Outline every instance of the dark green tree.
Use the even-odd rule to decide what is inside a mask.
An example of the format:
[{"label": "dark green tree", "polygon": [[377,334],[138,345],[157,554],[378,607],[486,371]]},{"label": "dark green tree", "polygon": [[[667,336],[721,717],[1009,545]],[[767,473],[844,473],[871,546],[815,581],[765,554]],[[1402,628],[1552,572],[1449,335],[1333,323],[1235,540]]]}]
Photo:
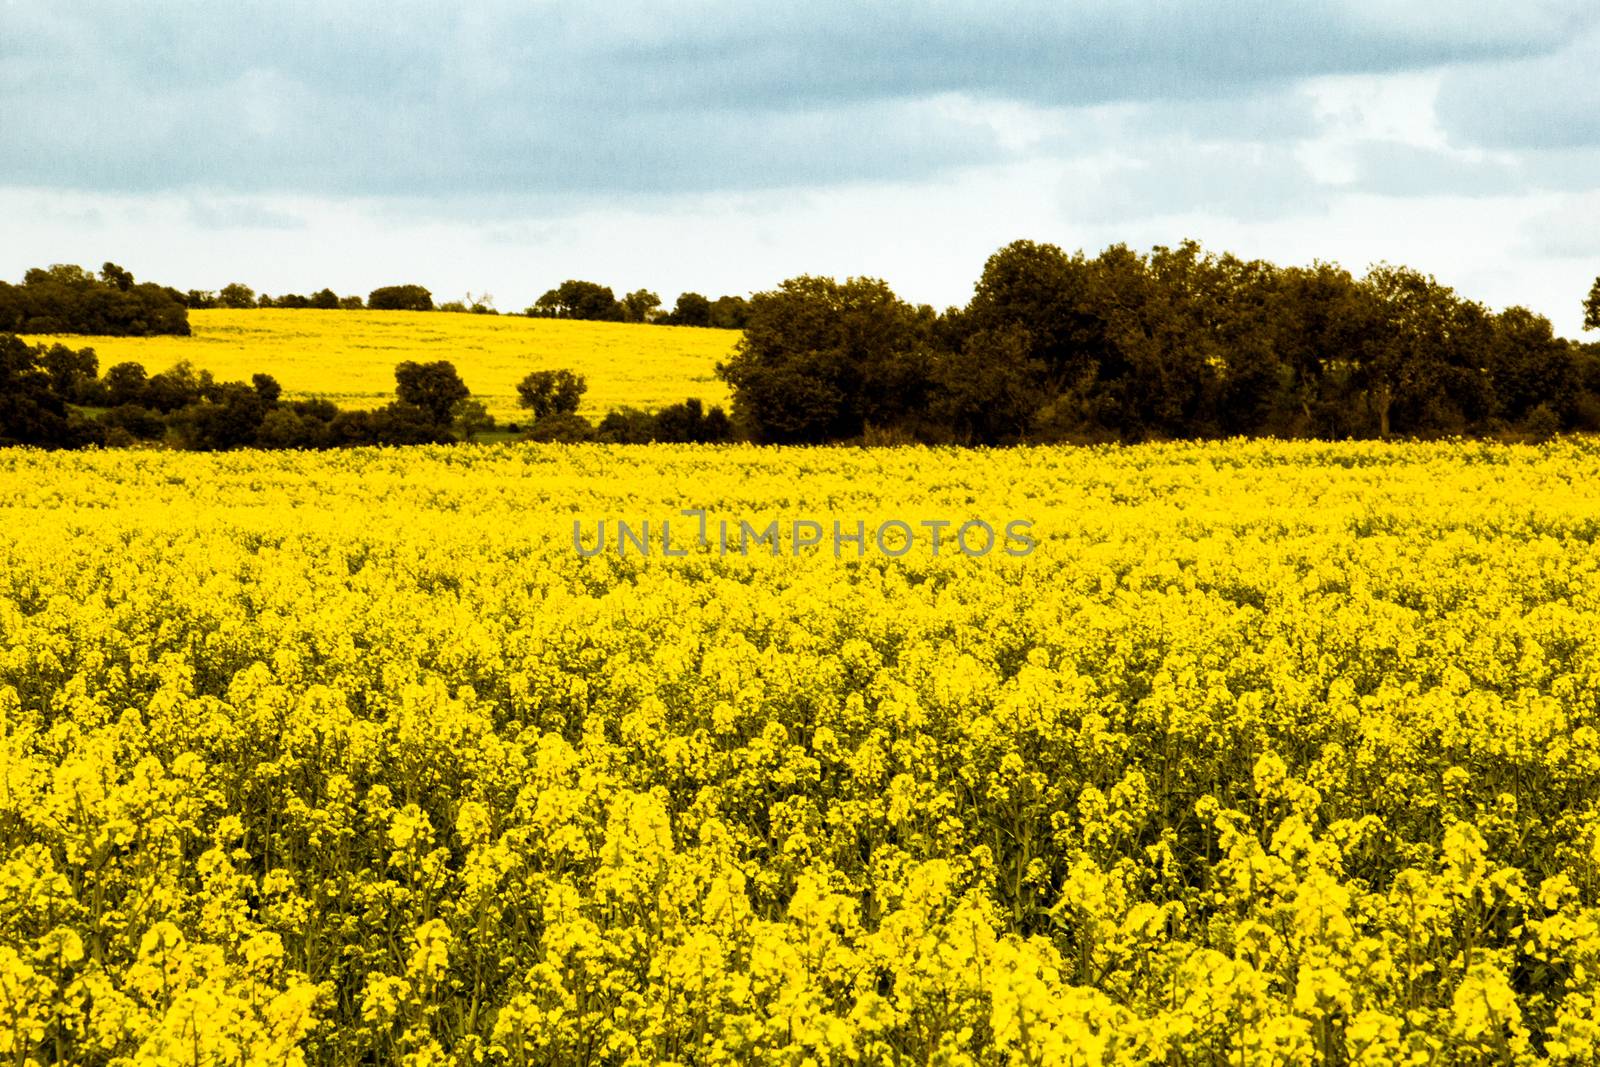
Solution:
[{"label": "dark green tree", "polygon": [[660,308],[661,300],[656,294],[647,290],[640,289],[626,295],[621,301],[622,317],[623,321],[634,323],[643,323],[651,321],[652,315]]},{"label": "dark green tree", "polygon": [[743,329],[748,321],[749,313],[749,303],[744,297],[728,295],[720,297],[711,304],[709,325],[714,328],[725,329]]},{"label": "dark green tree", "polygon": [[706,327],[711,325],[711,316],[712,306],[711,301],[699,293],[686,292],[680,294],[673,310],[664,320],[667,324],[676,325]]},{"label": "dark green tree", "polygon": [[536,420],[524,431],[524,440],[545,443],[580,443],[595,439],[595,428],[587,419],[570,412],[557,412]]},{"label": "dark green tree", "polygon": [[535,420],[551,415],[576,413],[587,387],[585,378],[566,369],[529,372],[517,385],[519,405],[530,410]]},{"label": "dark green tree", "polygon": [[282,395],[282,387],[271,374],[257,373],[252,376],[252,387],[258,395],[264,406],[270,408],[277,405]]},{"label": "dark green tree", "polygon": [[417,284],[406,284],[381,287],[373,290],[369,295],[366,303],[368,308],[374,310],[429,311],[433,309],[433,300],[429,290]]},{"label": "dark green tree", "polygon": [[68,403],[86,403],[91,397],[87,395],[97,384],[98,360],[93,348],[74,349],[62,344],[57,343],[44,352],[38,361],[49,377],[52,391]]},{"label": "dark green tree", "polygon": [[1057,391],[1064,390],[1093,371],[1095,352],[1090,342],[1094,316],[1083,307],[1089,287],[1089,268],[1081,253],[1069,256],[1056,246],[1019,239],[989,256],[965,313],[953,317],[945,330],[946,342],[953,351],[962,349],[968,334],[1018,327],[1029,333],[1029,358],[1042,361]]},{"label": "dark green tree", "polygon": [[968,334],[959,351],[941,353],[933,363],[934,390],[931,411],[936,424],[948,432],[956,443],[994,445],[1016,442],[1027,435],[1034,417],[1048,400],[1046,365],[1034,356],[1034,340],[1026,328],[1013,324]]},{"label": "dark green tree", "polygon": [[682,403],[664,407],[652,417],[648,440],[677,443],[714,443],[729,440],[732,435],[731,422],[721,407],[715,406],[706,411],[700,398],[689,398]]},{"label": "dark green tree", "polygon": [[1498,415],[1511,423],[1523,423],[1537,407],[1546,406],[1562,422],[1570,420],[1576,411],[1581,392],[1578,364],[1572,346],[1555,336],[1550,320],[1523,307],[1510,307],[1495,316],[1487,363]]},{"label": "dark green tree", "polygon": [[42,350],[11,334],[0,334],[0,445],[28,445],[55,447],[70,444],[65,402],[51,387],[51,377],[38,361]]},{"label": "dark green tree", "polygon": [[596,437],[603,442],[619,444],[646,444],[656,440],[656,421],[652,413],[638,408],[625,406],[608,411],[598,425]]},{"label": "dark green tree", "polygon": [[1278,272],[1268,316],[1270,336],[1283,373],[1276,415],[1278,431],[1289,436],[1344,437],[1357,431],[1355,378],[1360,354],[1370,342],[1379,322],[1379,310],[1372,292],[1362,287],[1348,271],[1333,264],[1317,262],[1308,267],[1291,267]]},{"label": "dark green tree", "polygon": [[185,295],[155,283],[135,284],[131,274],[109,262],[105,274],[98,276],[76,265],[63,264],[26,270],[21,286],[0,283],[0,331],[27,333],[72,333],[125,336],[142,336],[158,334],[186,335],[190,332]]},{"label": "dark green tree", "polygon": [[113,286],[121,292],[126,292],[131,289],[134,283],[134,277],[132,273],[117,265],[108,261],[104,263],[101,272],[102,279],[108,284]]},{"label": "dark green tree", "polygon": [[926,345],[931,336],[931,318],[899,299],[884,281],[867,278],[836,279],[804,276],[787,280],[775,290],[758,294],[751,300],[749,322],[733,355],[717,372],[733,387],[735,416],[757,440],[775,443],[819,443],[859,437],[868,425],[888,426],[920,407],[927,390]]},{"label": "dark green tree", "polygon": [[113,407],[128,405],[144,406],[148,387],[148,377],[143,365],[130,361],[113,365],[105,373],[103,381],[107,394],[107,403]]},{"label": "dark green tree", "polygon": [[1397,424],[1404,433],[1463,430],[1461,422],[1486,413],[1488,386],[1485,372],[1491,329],[1487,312],[1479,305],[1461,300],[1450,288],[1411,268],[1377,264],[1361,282],[1378,302],[1378,324],[1360,353],[1358,377],[1381,438],[1390,436]]},{"label": "dark green tree", "polygon": [[235,282],[224,286],[217,293],[216,302],[219,307],[233,309],[245,309],[257,306],[257,298],[253,289],[243,283]]},{"label": "dark green tree", "polygon": [[496,421],[488,412],[485,405],[480,401],[468,398],[458,401],[452,411],[452,426],[461,439],[469,443],[473,442],[478,434],[493,430]]},{"label": "dark green tree", "polygon": [[165,371],[151,376],[145,386],[142,398],[136,402],[163,413],[173,412],[200,401],[213,385],[212,378],[208,371],[197,372],[189,361],[182,361]]},{"label": "dark green tree", "polygon": [[418,362],[406,361],[397,366],[395,372],[397,397],[401,403],[418,409],[426,415],[432,425],[438,427],[450,427],[452,420],[452,413],[456,404],[470,396],[470,391],[449,361]]},{"label": "dark green tree", "polygon": [[259,431],[270,408],[256,388],[239,382],[227,382],[215,387],[206,398],[195,402],[173,415],[170,421],[181,447],[201,451],[220,451],[250,446],[256,443]]},{"label": "dark green tree", "polygon": [[537,317],[565,318],[594,321],[620,321],[625,313],[610,288],[593,282],[569,279],[556,288],[547,292],[528,310],[528,314]]}]

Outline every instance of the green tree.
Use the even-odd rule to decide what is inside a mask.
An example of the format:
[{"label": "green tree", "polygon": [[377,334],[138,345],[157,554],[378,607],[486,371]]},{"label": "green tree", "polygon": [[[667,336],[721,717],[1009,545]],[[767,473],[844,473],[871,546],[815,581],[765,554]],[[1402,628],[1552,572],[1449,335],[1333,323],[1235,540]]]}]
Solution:
[{"label": "green tree", "polygon": [[26,270],[21,286],[0,283],[0,331],[20,333],[71,333],[124,336],[143,336],[159,334],[188,335],[190,331],[185,294],[155,283],[135,283],[132,274],[109,262],[100,276],[68,263]]},{"label": "green tree", "polygon": [[648,440],[681,443],[715,443],[729,440],[732,435],[731,423],[721,406],[713,406],[708,412],[699,398],[689,398],[682,403],[664,407],[652,416]]},{"label": "green tree", "polygon": [[242,283],[234,282],[223,287],[217,292],[216,302],[219,307],[234,309],[254,308],[257,304],[257,298],[252,288]]},{"label": "green tree", "polygon": [[1378,309],[1374,295],[1343,268],[1319,261],[1306,268],[1292,267],[1279,271],[1270,300],[1268,326],[1283,374],[1278,415],[1287,433],[1337,437],[1347,436],[1357,428],[1351,413],[1356,404],[1354,380],[1360,355],[1378,324]]},{"label": "green tree", "polygon": [[1585,330],[1600,330],[1600,277],[1597,277],[1589,293],[1584,305],[1584,320],[1583,324]]},{"label": "green tree", "polygon": [[114,365],[106,371],[102,380],[107,392],[107,401],[110,406],[136,405],[145,406],[148,377],[143,365],[129,361]]},{"label": "green tree", "polygon": [[644,323],[650,321],[652,316],[660,306],[661,302],[657,295],[647,290],[640,289],[626,295],[621,302],[623,320],[632,323]]},{"label": "green tree", "polygon": [[98,359],[92,347],[75,350],[57,342],[44,352],[39,362],[49,377],[52,391],[68,403],[82,403],[87,392],[95,385],[98,372]]},{"label": "green tree", "polygon": [[1092,269],[1081,252],[1070,256],[1054,245],[1018,240],[995,252],[986,262],[968,308],[945,324],[946,343],[952,350],[961,351],[969,334],[1018,328],[1027,332],[1029,340],[1028,358],[1043,363],[1053,392],[1064,392],[1093,374],[1097,358],[1099,318],[1085,305],[1092,285]]},{"label": "green tree", "polygon": [[597,439],[608,443],[625,444],[646,444],[655,440],[656,419],[650,412],[629,406],[609,410],[597,426]]},{"label": "green tree", "polygon": [[462,439],[469,443],[473,442],[478,434],[492,430],[495,425],[495,421],[481,401],[469,398],[458,401],[452,410],[452,426]]},{"label": "green tree", "polygon": [[378,287],[370,293],[367,299],[367,308],[374,310],[428,311],[433,309],[433,301],[430,291],[422,286],[413,284]]},{"label": "green tree", "polygon": [[932,364],[935,388],[932,411],[939,425],[947,429],[958,443],[992,445],[1018,441],[1027,435],[1033,418],[1049,397],[1044,388],[1046,365],[1033,356],[1033,336],[1022,326],[1013,324],[969,334],[959,351],[943,353]]},{"label": "green tree", "polygon": [[395,370],[397,397],[402,404],[421,410],[433,427],[450,427],[454,405],[470,396],[470,392],[452,364],[447,361],[418,362],[407,361],[398,365]]},{"label": "green tree", "polygon": [[1562,420],[1574,412],[1581,390],[1575,353],[1567,343],[1556,337],[1550,320],[1523,307],[1510,307],[1494,316],[1488,363],[1498,415],[1510,422],[1519,424],[1542,406]]},{"label": "green tree", "polygon": [[557,412],[536,420],[524,431],[523,440],[546,443],[578,443],[593,440],[595,436],[595,428],[587,419],[570,412]]},{"label": "green tree", "polygon": [[1374,266],[1362,282],[1378,301],[1379,322],[1361,353],[1359,376],[1381,437],[1391,436],[1398,412],[1403,429],[1409,431],[1457,429],[1453,422],[1480,413],[1488,392],[1487,375],[1483,374],[1491,330],[1488,314],[1480,305],[1461,300],[1452,290],[1414,269],[1381,264]]},{"label": "green tree", "polygon": [[250,446],[256,443],[258,432],[269,410],[257,388],[237,382],[228,382],[217,387],[211,397],[193,402],[172,416],[171,421],[181,447],[202,451],[219,451]]},{"label": "green tree", "polygon": [[41,348],[30,345],[14,335],[0,333],[0,446],[20,444],[53,447],[69,443],[65,403],[51,388],[51,377],[39,363]]},{"label": "green tree", "polygon": [[694,292],[686,292],[679,295],[674,309],[666,318],[667,324],[676,325],[706,327],[711,325],[712,304],[705,296]]},{"label": "green tree", "polygon": [[870,425],[888,426],[920,408],[927,390],[926,345],[931,335],[931,308],[926,315],[900,300],[883,280],[853,277],[843,282],[824,277],[800,276],[752,298],[745,331],[732,356],[717,372],[733,387],[735,416],[758,440],[776,443],[818,443],[857,437]]},{"label": "green tree", "polygon": [[517,386],[519,405],[530,410],[535,420],[556,414],[571,414],[576,412],[587,387],[585,378],[567,369],[549,371],[534,371],[525,376]]},{"label": "green tree", "polygon": [[123,293],[130,290],[135,282],[132,273],[109,261],[104,263],[101,272],[101,276],[104,281]]},{"label": "green tree", "polygon": [[709,325],[714,328],[725,329],[743,329],[748,321],[749,313],[749,302],[741,296],[725,295],[712,302]]},{"label": "green tree", "polygon": [[251,384],[265,408],[271,408],[277,405],[282,395],[282,387],[273,376],[263,373],[252,374]]},{"label": "green tree", "polygon": [[594,321],[620,321],[625,313],[610,288],[588,281],[569,279],[556,288],[546,292],[527,312],[530,316],[564,318]]},{"label": "green tree", "polygon": [[[1119,243],[1106,249],[1088,265],[1087,288],[1083,301],[1089,326],[1080,355],[1075,357],[1072,373],[1090,375],[1094,422],[1125,440],[1181,435],[1194,428],[1193,401],[1207,391],[1212,370],[1196,352],[1210,346],[1206,336],[1183,337],[1188,325],[1180,314],[1174,291],[1192,264],[1164,259],[1159,272],[1150,260]],[[1184,378],[1185,365],[1198,362],[1202,369],[1195,378]],[[1063,378],[1057,368],[1058,382],[1081,389],[1082,379]]]},{"label": "green tree", "polygon": [[210,372],[206,371],[197,372],[190,362],[185,360],[162,372],[150,377],[145,387],[141,404],[164,413],[174,412],[199,401],[213,384]]}]

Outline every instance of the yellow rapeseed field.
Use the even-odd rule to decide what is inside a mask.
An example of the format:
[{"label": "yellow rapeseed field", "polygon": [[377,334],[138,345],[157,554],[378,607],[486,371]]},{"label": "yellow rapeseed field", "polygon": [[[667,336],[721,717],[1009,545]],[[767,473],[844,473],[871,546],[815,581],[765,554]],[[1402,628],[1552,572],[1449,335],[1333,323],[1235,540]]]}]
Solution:
[{"label": "yellow rapeseed field", "polygon": [[[9,1063],[292,1064],[1595,1064],[1600,1038],[1600,445],[1238,443],[1000,451],[508,446],[300,453],[0,452],[0,1057]],[[927,522],[1031,523],[1031,553],[933,551]],[[875,532],[900,520],[917,535],[901,556],[880,551]],[[725,553],[722,531],[742,524],[777,538]],[[827,530],[822,544],[797,551],[788,535],[805,521]],[[624,519],[651,554],[610,537]],[[684,555],[661,554],[663,521]]]},{"label": "yellow rapeseed field", "polygon": [[157,374],[183,359],[223,380],[248,380],[254,372],[274,375],[291,398],[322,397],[348,407],[373,407],[393,399],[395,365],[404,361],[450,360],[470,389],[502,421],[526,417],[516,406],[515,384],[531,370],[568,368],[587,376],[588,387],[581,413],[594,418],[620,405],[653,409],[696,397],[709,404],[726,404],[729,392],[715,374],[715,364],[728,357],[739,335],[735,331],[435,312],[389,312],[300,309],[193,310],[191,337],[29,337],[30,341],[94,347],[102,369],[130,360]]}]

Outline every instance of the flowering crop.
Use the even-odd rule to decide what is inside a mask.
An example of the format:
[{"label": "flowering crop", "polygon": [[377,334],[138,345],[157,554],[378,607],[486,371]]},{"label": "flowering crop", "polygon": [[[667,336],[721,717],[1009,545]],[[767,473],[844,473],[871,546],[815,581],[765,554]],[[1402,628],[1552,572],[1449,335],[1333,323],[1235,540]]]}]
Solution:
[{"label": "flowering crop", "polygon": [[[1595,1063],[1600,1035],[1600,447],[1236,443],[1093,450],[794,450],[521,446],[298,453],[0,452],[0,1056],[10,1063],[562,1064]],[[699,506],[750,519],[1028,519],[1038,547],[1028,554],[580,556],[570,540],[575,516],[637,520]]]},{"label": "flowering crop", "polygon": [[517,405],[516,385],[529,371],[568,368],[586,376],[588,388],[581,413],[595,417],[616,406],[654,409],[696,396],[708,405],[728,403],[728,387],[715,376],[715,363],[728,357],[739,335],[736,331],[437,312],[387,312],[304,309],[205,309],[189,312],[193,336],[121,337],[52,336],[28,339],[96,349],[102,370],[124,361],[138,362],[154,375],[185,359],[221,380],[248,380],[256,372],[272,373],[292,400],[320,396],[344,407],[370,408],[394,399],[394,366],[405,361],[450,360],[473,392],[498,419],[527,418]]}]

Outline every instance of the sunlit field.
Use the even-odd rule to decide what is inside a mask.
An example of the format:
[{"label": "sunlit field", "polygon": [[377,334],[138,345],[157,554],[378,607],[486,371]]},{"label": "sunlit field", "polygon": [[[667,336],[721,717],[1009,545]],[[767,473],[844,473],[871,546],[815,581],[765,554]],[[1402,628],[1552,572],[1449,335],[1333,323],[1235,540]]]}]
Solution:
[{"label": "sunlit field", "polygon": [[[1593,1063],[1600,1052],[1600,447],[1239,443],[1002,451],[510,446],[259,453],[0,451],[0,1049],[15,1063],[900,1064]],[[349,354],[437,323],[436,355],[467,337],[510,380],[511,339],[702,336],[465,318],[265,312],[202,317],[194,353],[233,351],[211,331],[261,321],[283,353],[341,331]],[[922,522],[1031,522],[1032,553],[933,551]],[[672,527],[685,556],[576,550],[616,520]],[[723,552],[720,521],[779,524],[779,551]],[[880,552],[873,533],[893,519],[919,532],[905,555]],[[820,546],[795,551],[787,533],[804,519],[830,531]],[[699,545],[683,508],[706,508],[710,544]],[[831,523],[868,538],[836,552]]]},{"label": "sunlit field", "polygon": [[136,361],[155,374],[183,359],[223,380],[248,380],[254,372],[274,375],[290,397],[323,397],[347,407],[372,407],[393,399],[395,364],[407,360],[450,360],[471,390],[501,420],[517,420],[515,384],[531,370],[568,368],[586,376],[589,387],[580,412],[591,417],[624,405],[652,409],[697,396],[708,404],[727,402],[727,388],[715,375],[715,364],[728,356],[739,335],[736,331],[431,312],[388,312],[300,309],[192,310],[190,337],[88,337],[79,335],[29,338],[95,348],[102,370],[118,362]]}]

